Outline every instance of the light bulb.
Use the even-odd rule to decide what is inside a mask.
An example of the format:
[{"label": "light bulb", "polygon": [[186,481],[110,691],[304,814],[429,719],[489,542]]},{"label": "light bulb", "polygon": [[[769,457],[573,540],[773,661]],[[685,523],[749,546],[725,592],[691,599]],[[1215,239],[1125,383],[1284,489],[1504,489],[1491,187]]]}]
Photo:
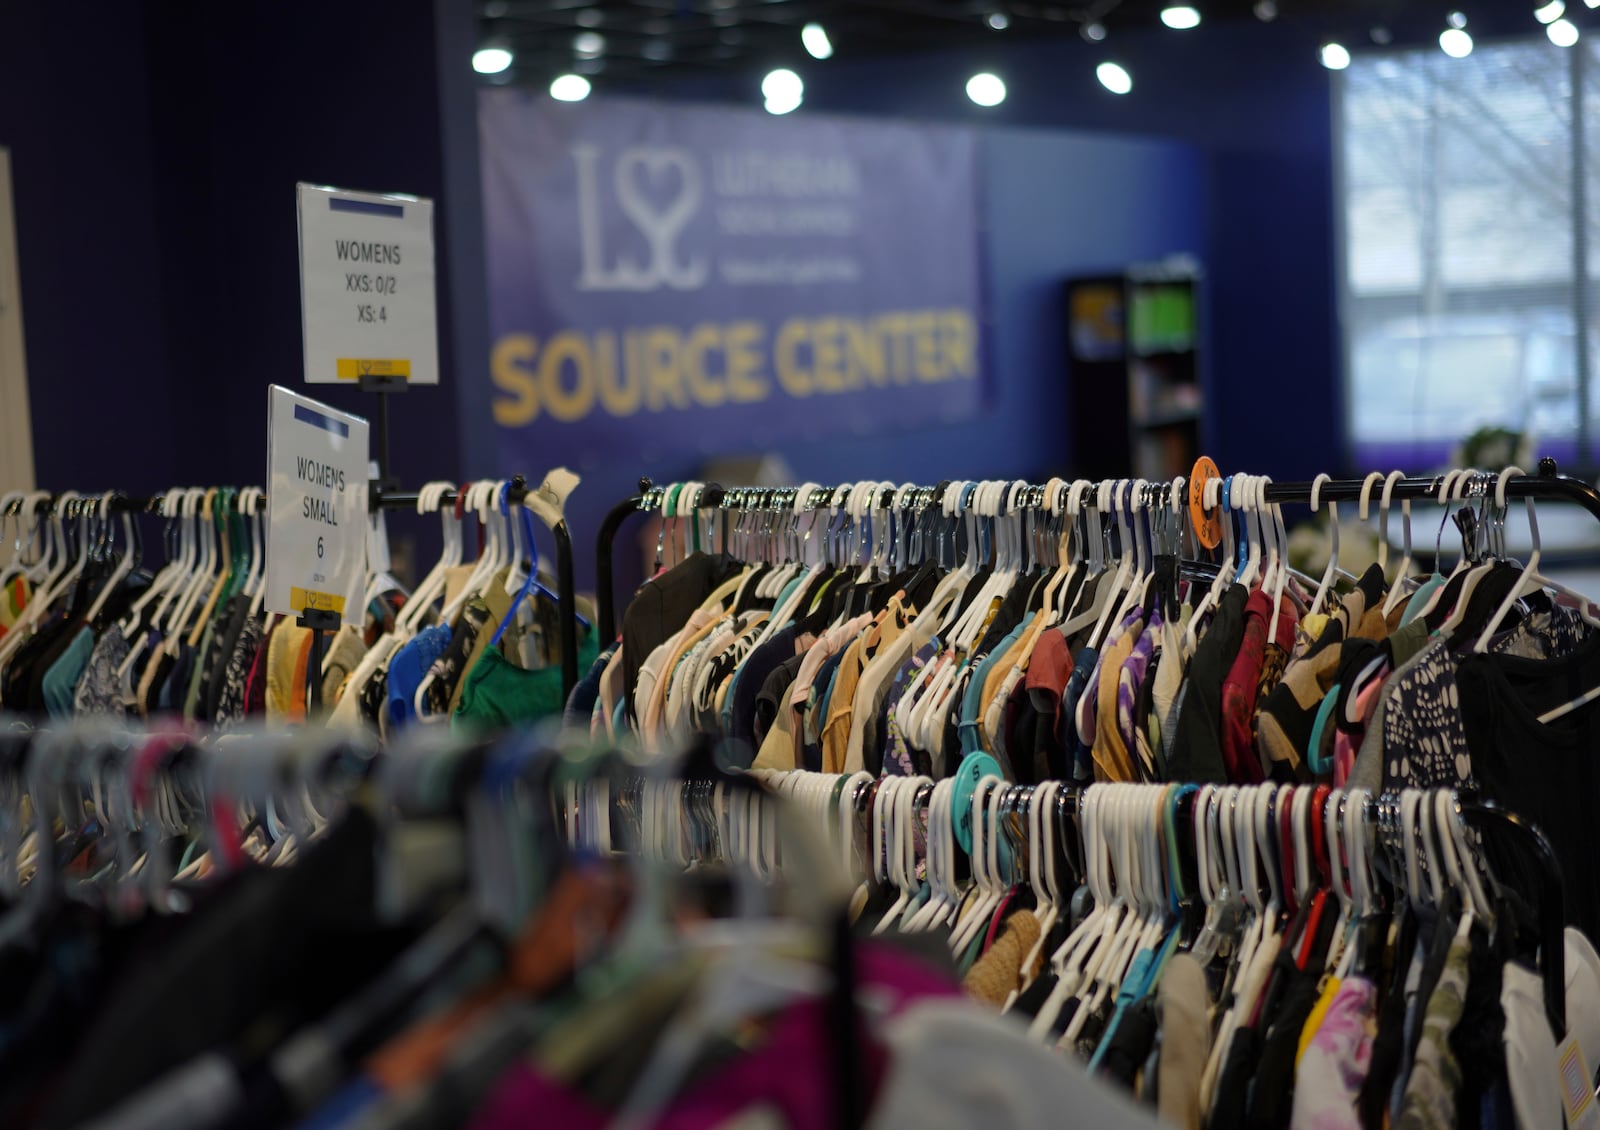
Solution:
[{"label": "light bulb", "polygon": [[805,25],[802,31],[802,43],[808,53],[813,57],[820,60],[828,59],[833,53],[833,47],[824,27],[819,23],[813,22]]},{"label": "light bulb", "polygon": [[1440,33],[1439,42],[1441,49],[1449,56],[1455,58],[1464,58],[1471,54],[1474,47],[1472,37],[1464,29],[1451,27]]},{"label": "light bulb", "polygon": [[972,102],[983,107],[993,107],[1002,103],[1006,96],[1006,88],[1002,79],[995,74],[983,72],[971,76],[966,85],[966,93]]},{"label": "light bulb", "polygon": [[1197,27],[1201,21],[1201,15],[1197,8],[1189,5],[1170,5],[1163,8],[1160,13],[1161,20],[1167,27],[1177,30],[1187,30]]},{"label": "light bulb", "polygon": [[770,72],[764,77],[761,87],[763,95],[766,99],[783,102],[792,99],[799,99],[803,93],[803,81],[797,73],[784,67]]},{"label": "light bulb", "polygon": [[592,58],[597,57],[605,51],[605,37],[598,32],[590,31],[578,33],[573,39],[573,51],[580,58]]},{"label": "light bulb", "polygon": [[1275,0],[1258,0],[1253,6],[1253,12],[1257,19],[1263,22],[1270,22],[1276,19],[1279,11]]},{"label": "light bulb", "polygon": [[1564,0],[1549,0],[1549,2],[1536,9],[1534,13],[1535,18],[1542,24],[1550,24],[1557,20],[1564,14],[1565,8]]},{"label": "light bulb", "polygon": [[1465,28],[1467,24],[1467,17],[1459,9],[1451,12],[1447,15],[1446,21],[1449,27],[1457,29]]},{"label": "light bulb", "polygon": [[569,73],[560,75],[553,79],[548,90],[552,98],[565,102],[578,102],[583,100],[591,93],[591,82],[580,74]]},{"label": "light bulb", "polygon": [[1570,21],[1564,18],[1556,20],[1548,25],[1546,29],[1548,37],[1552,43],[1559,47],[1568,48],[1574,46],[1581,36],[1578,27]]},{"label": "light bulb", "polygon": [[1329,70],[1344,70],[1351,64],[1351,56],[1347,48],[1336,42],[1331,42],[1321,47],[1320,56],[1322,65]]},{"label": "light bulb", "polygon": [[1107,33],[1103,24],[1097,21],[1083,25],[1080,33],[1084,39],[1090,42],[1102,42],[1106,37]]},{"label": "light bulb", "polygon": [[992,29],[998,31],[1002,31],[1009,27],[1009,18],[1004,12],[993,12],[987,16],[986,21],[988,26]]},{"label": "light bulb", "polygon": [[803,99],[803,80],[793,71],[783,67],[770,72],[764,77],[761,88],[767,112],[780,115],[788,113],[800,106]]},{"label": "light bulb", "polygon": [[484,47],[474,53],[472,61],[474,70],[481,74],[496,74],[507,70],[513,61],[512,51],[502,47]]},{"label": "light bulb", "polygon": [[1134,82],[1129,72],[1119,64],[1107,61],[1099,64],[1096,71],[1097,78],[1106,89],[1114,94],[1123,95],[1130,93]]}]

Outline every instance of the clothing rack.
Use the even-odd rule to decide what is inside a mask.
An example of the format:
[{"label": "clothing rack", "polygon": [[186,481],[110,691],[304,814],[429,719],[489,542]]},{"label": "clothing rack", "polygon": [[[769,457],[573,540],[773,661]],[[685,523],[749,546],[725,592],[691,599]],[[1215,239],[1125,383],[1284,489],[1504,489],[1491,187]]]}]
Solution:
[{"label": "clothing rack", "polygon": [[[1366,478],[1324,479],[1319,482],[1271,482],[1264,489],[1267,504],[1310,504],[1314,496],[1318,502],[1360,502],[1364,496],[1370,500],[1387,490],[1392,500],[1439,502],[1444,476],[1401,477],[1386,487],[1382,478],[1370,475]],[[596,541],[598,622],[602,640],[615,640],[618,628],[614,587],[616,538],[629,516],[658,508],[670,487],[655,484],[647,477],[639,479],[638,492],[616,503],[601,522]],[[1542,458],[1536,475],[1511,475],[1504,481],[1504,497],[1511,498],[1569,502],[1579,506],[1600,522],[1600,490],[1586,481],[1560,473],[1555,459]],[[707,482],[699,500],[699,509],[793,509],[797,500],[798,487],[729,487]],[[950,479],[931,487],[915,487],[908,497],[913,505],[938,504],[951,483]],[[1477,498],[1497,491],[1497,476],[1478,472],[1467,483],[1468,496]],[[1046,503],[1046,486],[1026,483],[1019,505],[1035,509]],[[825,504],[837,488],[816,488],[801,509],[812,509]],[[897,489],[885,488],[879,500],[880,507],[889,505]],[[1092,483],[1088,498],[1093,498],[1098,483]],[[1158,480],[1151,487],[1166,485]]]},{"label": "clothing rack", "polygon": [[[564,519],[551,528],[556,544],[558,613],[562,662],[562,701],[570,696],[578,681],[578,637],[575,570],[570,529]],[[374,486],[372,490],[372,508],[386,510],[414,510],[418,500],[417,492],[389,490]],[[530,489],[524,477],[519,475],[512,479],[506,498],[509,503],[520,503],[529,495]],[[448,490],[441,496],[444,502],[457,502],[461,495],[460,490]]]},{"label": "clothing rack", "polygon": [[[133,496],[117,492],[85,495],[69,492],[41,497],[41,491],[18,495],[0,508],[0,518],[24,515],[57,517],[56,510],[61,505],[60,519],[71,520],[103,513],[114,515],[157,514],[170,492],[161,492],[148,496]],[[578,681],[578,640],[575,572],[570,528],[564,519],[551,528],[556,545],[559,636],[562,652],[562,698],[569,697]],[[369,487],[369,510],[415,510],[418,492],[387,489],[376,482]],[[325,644],[323,632],[338,628],[336,624],[304,624],[313,631],[308,670],[320,670]],[[531,492],[524,476],[512,478],[505,500],[520,504]],[[313,707],[321,706],[321,681],[313,678],[308,685],[308,704]],[[443,502],[457,502],[461,493],[453,489],[442,494]],[[266,505],[266,494],[261,493],[251,513],[259,513]]]},{"label": "clothing rack", "polygon": [[[1466,826],[1487,834],[1537,865],[1540,879],[1537,902],[1544,1005],[1554,1033],[1566,1033],[1565,925],[1562,868],[1552,845],[1540,829],[1505,807],[1459,794],[1455,805]],[[611,842],[639,845],[637,821],[642,808],[641,793],[647,778],[635,773],[610,790]],[[686,771],[679,778],[685,787],[682,797],[688,825],[703,823],[709,816],[712,789],[729,780],[726,773]],[[1394,794],[1364,797],[1364,814],[1379,842],[1391,851],[1399,848],[1400,805]],[[1002,816],[1026,815],[1043,785],[1005,783],[999,809]],[[1054,797],[1060,816],[1077,816],[1089,786],[1060,782]],[[854,785],[849,804],[858,816],[870,811],[872,787],[879,779],[863,779]],[[933,785],[923,784],[912,799],[913,812],[926,821]],[[1179,818],[1187,824],[1193,820],[1194,790],[1180,800]],[[1068,841],[1068,823],[1064,818],[1056,823],[1063,852],[1071,859],[1075,853]],[[691,849],[709,845],[710,840],[689,838]]]}]

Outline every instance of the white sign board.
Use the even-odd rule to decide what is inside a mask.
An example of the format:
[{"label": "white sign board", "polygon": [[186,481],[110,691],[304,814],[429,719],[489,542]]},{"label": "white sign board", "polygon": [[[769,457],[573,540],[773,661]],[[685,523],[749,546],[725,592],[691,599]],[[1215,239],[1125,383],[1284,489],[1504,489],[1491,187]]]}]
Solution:
[{"label": "white sign board", "polygon": [[360,625],[364,615],[362,599],[366,576],[369,430],[367,421],[275,385],[269,388],[269,519],[265,576],[267,610],[296,616],[307,609],[339,613],[346,624]]},{"label": "white sign board", "polygon": [[298,200],[305,380],[309,383],[354,382],[365,376],[401,378],[410,384],[438,384],[433,201],[420,197],[348,191],[299,183]]}]

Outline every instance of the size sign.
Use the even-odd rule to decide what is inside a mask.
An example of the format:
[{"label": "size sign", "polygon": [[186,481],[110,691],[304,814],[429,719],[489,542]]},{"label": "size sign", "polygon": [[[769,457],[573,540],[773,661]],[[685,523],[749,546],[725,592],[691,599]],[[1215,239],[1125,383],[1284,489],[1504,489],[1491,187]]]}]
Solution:
[{"label": "size sign", "polygon": [[398,378],[410,384],[438,384],[433,201],[418,197],[348,191],[299,183],[298,200],[305,380],[309,383],[355,382],[364,376]]},{"label": "size sign", "polygon": [[269,388],[269,519],[265,573],[265,606],[269,611],[297,615],[308,610],[338,613],[345,623],[359,626],[363,617],[362,596],[366,577],[369,431],[368,422],[275,385]]}]

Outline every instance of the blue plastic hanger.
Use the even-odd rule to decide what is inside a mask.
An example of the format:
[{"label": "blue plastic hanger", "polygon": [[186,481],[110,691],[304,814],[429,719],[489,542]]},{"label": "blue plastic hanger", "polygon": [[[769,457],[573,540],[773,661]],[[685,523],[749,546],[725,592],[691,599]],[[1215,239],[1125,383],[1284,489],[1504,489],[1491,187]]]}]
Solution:
[{"label": "blue plastic hanger", "polygon": [[[519,506],[524,537],[530,557],[530,564],[527,575],[490,642],[490,646],[497,646],[513,620],[519,606],[529,594],[536,591],[559,605],[559,597],[538,579],[538,551],[534,539],[534,529],[532,513],[526,506]],[[507,538],[514,543],[508,500],[509,483],[501,488],[500,508],[507,525]],[[573,613],[581,627],[586,630],[590,628],[590,622],[574,609]]]}]

